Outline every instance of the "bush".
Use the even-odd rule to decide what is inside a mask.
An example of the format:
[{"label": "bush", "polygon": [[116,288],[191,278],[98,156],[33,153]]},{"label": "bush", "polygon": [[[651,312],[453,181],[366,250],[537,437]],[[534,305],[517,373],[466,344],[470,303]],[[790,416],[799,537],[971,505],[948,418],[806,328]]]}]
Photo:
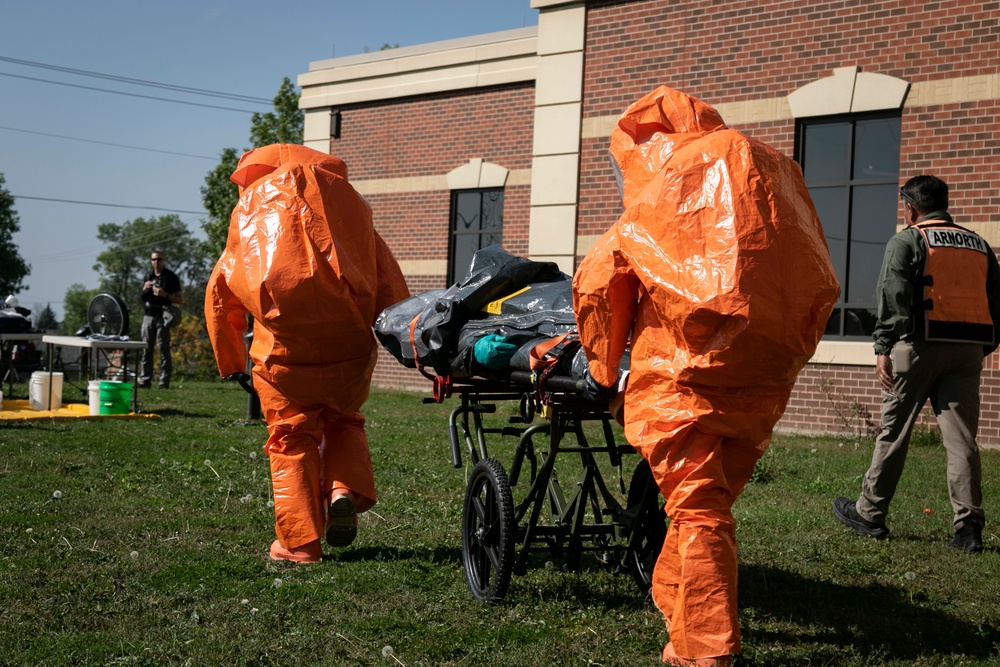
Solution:
[{"label": "bush", "polygon": [[206,379],[219,376],[214,354],[203,317],[186,313],[180,324],[172,330],[172,352],[174,368],[174,373],[179,376],[197,379]]}]

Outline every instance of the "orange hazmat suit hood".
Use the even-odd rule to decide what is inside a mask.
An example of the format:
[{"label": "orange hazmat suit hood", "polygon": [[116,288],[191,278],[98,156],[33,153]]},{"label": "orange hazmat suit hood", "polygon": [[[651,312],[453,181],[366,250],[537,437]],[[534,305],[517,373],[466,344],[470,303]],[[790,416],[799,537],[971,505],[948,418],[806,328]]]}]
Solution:
[{"label": "orange hazmat suit hood", "polygon": [[[625,112],[613,131],[610,150],[615,166],[624,206],[629,207],[638,193],[663,167],[672,154],[686,144],[716,130],[727,128],[722,118],[714,108],[696,98],[665,87],[660,87],[633,104]],[[654,134],[659,135],[652,141]]]},{"label": "orange hazmat suit hood", "polygon": [[822,228],[797,164],[785,155],[726,126],[717,111],[697,98],[662,86],[627,108],[612,134],[610,151],[620,170],[624,214],[598,242],[579,267],[574,280],[576,313],[594,377],[605,385],[614,383],[619,357],[631,338],[633,376],[647,366],[663,379],[715,387],[791,387],[797,373],[814,352],[839,291]]},{"label": "orange hazmat suit hood", "polygon": [[339,158],[310,149],[304,146],[293,144],[273,144],[248,151],[242,156],[234,172],[229,179],[240,187],[240,192],[258,180],[270,174],[283,165],[295,163],[306,165],[319,165],[347,180],[348,176],[346,164]]}]

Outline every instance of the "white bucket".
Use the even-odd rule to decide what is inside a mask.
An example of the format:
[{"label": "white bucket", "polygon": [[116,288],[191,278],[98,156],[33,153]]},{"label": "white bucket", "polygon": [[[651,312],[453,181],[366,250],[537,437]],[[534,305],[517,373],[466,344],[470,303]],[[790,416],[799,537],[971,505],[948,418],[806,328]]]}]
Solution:
[{"label": "white bucket", "polygon": [[100,414],[100,380],[90,380],[88,384],[89,414],[92,416]]},{"label": "white bucket", "polygon": [[[49,409],[49,380],[50,376],[47,371],[34,371],[31,376],[29,383],[29,401],[32,409],[38,411]],[[52,410],[60,409],[62,404],[63,373],[54,371],[51,375],[52,381]]]}]

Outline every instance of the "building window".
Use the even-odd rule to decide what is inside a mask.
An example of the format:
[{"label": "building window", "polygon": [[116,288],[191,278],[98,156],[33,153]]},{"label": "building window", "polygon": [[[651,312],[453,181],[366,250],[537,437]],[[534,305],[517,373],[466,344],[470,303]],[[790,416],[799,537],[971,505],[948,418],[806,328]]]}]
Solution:
[{"label": "building window", "polygon": [[481,248],[491,245],[502,245],[503,212],[504,194],[503,188],[480,189],[452,191],[451,204],[451,225],[448,285],[463,279],[471,264],[473,254]]},{"label": "building window", "polygon": [[895,234],[898,216],[898,202],[901,115],[898,111],[886,113],[856,114],[833,117],[815,117],[799,119],[796,128],[796,153],[810,194],[818,212],[841,287],[840,298],[827,324],[825,336],[829,338],[870,339],[876,320],[876,293],[877,281],[886,242]]}]

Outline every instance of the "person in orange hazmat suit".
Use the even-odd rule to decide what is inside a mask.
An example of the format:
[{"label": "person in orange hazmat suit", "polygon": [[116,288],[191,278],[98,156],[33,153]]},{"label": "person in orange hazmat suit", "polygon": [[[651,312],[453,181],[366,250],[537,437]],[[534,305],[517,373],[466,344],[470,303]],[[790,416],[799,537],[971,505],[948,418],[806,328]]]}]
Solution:
[{"label": "person in orange hazmat suit", "polygon": [[338,158],[298,145],[275,144],[245,152],[230,179],[240,187],[240,199],[232,214],[226,247],[210,278],[205,297],[206,322],[221,376],[235,376],[245,371],[248,352],[244,337],[248,314],[253,317],[253,337],[249,352],[253,381],[269,433],[265,448],[270,460],[277,537],[269,553],[276,560],[315,562],[322,556],[321,536],[333,546],[346,546],[356,537],[357,515],[376,504],[375,486],[361,408],[367,397],[378,350],[372,327],[380,311],[409,296],[405,280],[387,245],[374,229],[369,205],[348,182],[346,164]]},{"label": "person in orange hazmat suit", "polygon": [[773,427],[783,413],[797,374],[814,352],[840,290],[822,229],[797,164],[777,151],[726,126],[716,110],[699,99],[662,86],[628,107],[612,132],[611,152],[625,212],[581,261],[573,281],[574,307],[593,382],[607,389],[616,385],[621,354],[631,345],[630,371],[624,398],[624,424],[627,440],[647,459],[666,502],[669,529],[653,573],[653,599],[665,618],[670,640],[662,657],[671,664],[724,665],[741,649],[737,613],[737,552],[732,507],[769,443]]}]

